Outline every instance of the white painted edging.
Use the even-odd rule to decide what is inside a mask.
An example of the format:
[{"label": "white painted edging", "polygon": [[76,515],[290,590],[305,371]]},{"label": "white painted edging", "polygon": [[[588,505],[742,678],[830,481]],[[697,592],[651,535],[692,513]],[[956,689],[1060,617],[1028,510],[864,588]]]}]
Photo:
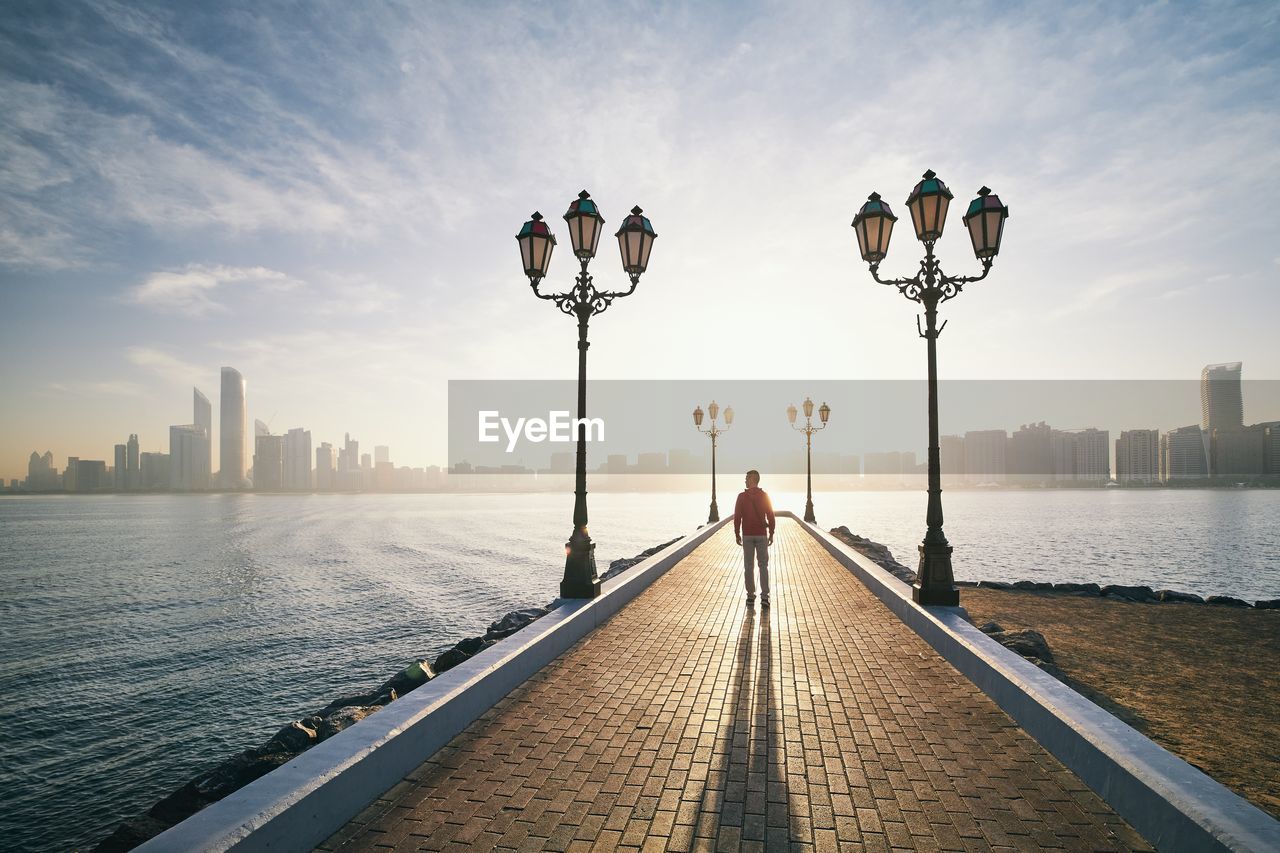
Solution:
[{"label": "white painted edging", "polygon": [[569,600],[531,624],[239,790],[204,809],[138,847],[138,851],[258,851],[309,850],[328,837],[422,763],[506,695],[611,616],[730,520],[726,519],[697,531],[602,584],[602,594],[593,600]]},{"label": "white painted edging", "polygon": [[912,600],[910,587],[827,532],[796,518],[840,562],[853,572],[888,608],[985,693],[1038,742],[1077,775],[1162,853],[1185,851],[1280,851],[1280,822],[983,633],[967,621],[960,607],[922,607]]}]

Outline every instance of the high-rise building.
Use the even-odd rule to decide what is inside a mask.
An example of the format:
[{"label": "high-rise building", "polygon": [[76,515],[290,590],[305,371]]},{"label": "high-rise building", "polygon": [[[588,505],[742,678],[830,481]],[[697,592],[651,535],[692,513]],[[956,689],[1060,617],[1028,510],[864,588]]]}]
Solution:
[{"label": "high-rise building", "polygon": [[1118,481],[1122,484],[1140,483],[1149,484],[1160,482],[1160,440],[1159,431],[1155,429],[1123,430],[1116,442],[1116,472]]},{"label": "high-rise building", "polygon": [[289,429],[283,438],[283,488],[287,490],[308,491],[312,488],[311,465],[312,445],[310,431],[300,428]]},{"label": "high-rise building", "polygon": [[380,463],[389,463],[390,461],[389,447],[380,445],[374,447],[374,462],[375,466]]},{"label": "high-rise building", "polygon": [[1209,454],[1208,433],[1195,424],[1172,430],[1161,437],[1161,476],[1164,481],[1192,479],[1203,479],[1209,477]]},{"label": "high-rise building", "polygon": [[26,488],[30,491],[50,491],[58,488],[58,473],[53,463],[53,454],[49,451],[42,455],[34,451],[30,454]]},{"label": "high-rise building", "polygon": [[203,428],[205,432],[205,453],[208,458],[204,467],[212,473],[212,407],[208,398],[197,388],[193,388],[193,418],[192,423]]},{"label": "high-rise building", "polygon": [[1262,423],[1237,429],[1214,431],[1211,440],[1212,461],[1211,470],[1214,477],[1229,477],[1243,480],[1260,477],[1265,474],[1266,460],[1267,426]]},{"label": "high-rise building", "polygon": [[965,474],[965,450],[964,437],[957,435],[945,435],[940,437],[939,443],[940,461],[940,472],[942,476],[961,477]]},{"label": "high-rise building", "polygon": [[127,443],[127,466],[125,484],[126,490],[135,490],[141,487],[139,443],[137,434],[131,434]]},{"label": "high-rise building", "polygon": [[175,491],[197,491],[207,489],[210,478],[208,466],[209,452],[207,432],[204,427],[196,424],[170,426],[169,487]]},{"label": "high-rise building", "polygon": [[315,484],[315,488],[320,491],[327,491],[335,488],[335,477],[338,465],[338,451],[329,442],[324,442],[316,449]]},{"label": "high-rise building", "polygon": [[1043,422],[1022,425],[1019,429],[1010,435],[1008,442],[1008,473],[1014,478],[1026,482],[1043,482],[1052,479],[1053,474],[1052,451],[1052,428]]},{"label": "high-rise building", "polygon": [[1050,459],[1053,480],[1058,482],[1091,483],[1104,483],[1110,480],[1110,446],[1109,431],[1088,428],[1076,430],[1052,430],[1050,436]]},{"label": "high-rise building", "polygon": [[108,480],[105,460],[83,460],[77,459],[75,479],[76,483],[75,491],[85,492],[96,491],[109,488],[111,484]]},{"label": "high-rise building", "polygon": [[280,491],[283,487],[284,445],[283,436],[257,433],[255,437],[255,453],[253,459],[253,488],[258,491]]},{"label": "high-rise building", "polygon": [[224,489],[241,489],[246,484],[245,443],[248,426],[246,400],[246,382],[238,371],[230,367],[222,367],[221,374],[219,486]]},{"label": "high-rise building", "polygon": [[964,440],[966,479],[975,484],[1005,482],[1007,475],[1007,452],[1008,436],[1004,430],[981,430],[965,432]]},{"label": "high-rise building", "polygon": [[116,444],[114,447],[114,457],[113,486],[116,491],[122,491],[126,489],[127,458],[127,444]]},{"label": "high-rise building", "polygon": [[1243,411],[1241,382],[1242,362],[1206,365],[1202,370],[1200,391],[1202,414],[1201,428],[1211,434],[1216,430],[1240,429],[1243,425]]},{"label": "high-rise building", "polygon": [[79,457],[68,457],[68,463],[63,475],[62,481],[63,489],[69,492],[73,492],[78,490],[77,480],[79,460],[80,461]]},{"label": "high-rise building", "polygon": [[166,489],[169,485],[169,454],[158,452],[141,452],[140,457],[140,488],[149,490]]},{"label": "high-rise building", "polygon": [[1264,470],[1267,475],[1273,477],[1280,476],[1280,421],[1272,421],[1261,424],[1265,431],[1264,458]]}]

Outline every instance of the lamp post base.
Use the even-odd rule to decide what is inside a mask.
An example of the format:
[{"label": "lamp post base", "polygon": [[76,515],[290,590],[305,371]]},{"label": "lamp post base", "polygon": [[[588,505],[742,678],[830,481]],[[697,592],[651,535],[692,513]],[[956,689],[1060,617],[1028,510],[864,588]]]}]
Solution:
[{"label": "lamp post base", "polygon": [[710,505],[708,520],[707,524],[718,522],[719,520],[719,515],[716,501],[713,499]]},{"label": "lamp post base", "polygon": [[806,502],[806,505],[804,517],[804,521],[811,523],[816,523],[816,519],[812,500]]},{"label": "lamp post base", "polygon": [[959,590],[954,586],[951,561],[952,547],[945,544],[925,543],[918,546],[920,558],[917,574],[917,582],[913,585],[912,596],[914,601],[922,605],[958,606],[959,602]]},{"label": "lamp post base", "polygon": [[566,546],[566,560],[564,577],[560,586],[560,597],[565,598],[594,598],[600,596],[601,584],[597,573],[594,552],[594,544],[583,528],[576,528]]}]

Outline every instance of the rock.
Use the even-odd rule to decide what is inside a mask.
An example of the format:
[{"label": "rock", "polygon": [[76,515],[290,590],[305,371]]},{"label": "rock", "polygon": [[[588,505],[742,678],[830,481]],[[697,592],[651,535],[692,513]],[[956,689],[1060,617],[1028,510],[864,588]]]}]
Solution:
[{"label": "rock", "polygon": [[959,587],[973,587],[977,586],[977,582],[964,580],[953,580],[954,586]]},{"label": "rock", "polygon": [[94,853],[123,853],[133,849],[171,826],[171,823],[158,820],[148,815],[141,815],[124,822],[94,848]]},{"label": "rock", "polygon": [[1280,609],[1280,599],[1272,599],[1268,600],[1258,600],[1254,605],[1256,609],[1269,610],[1273,610]]},{"label": "rock", "polygon": [[265,744],[264,749],[269,752],[299,753],[307,749],[316,742],[316,730],[299,721],[293,721],[282,728]]},{"label": "rock", "polygon": [[1006,631],[990,634],[1000,644],[1026,658],[1035,659],[1049,663],[1053,663],[1053,656],[1043,635],[1033,629],[1022,629],[1015,631]]},{"label": "rock", "polygon": [[1004,631],[1003,627],[998,623],[994,621],[988,621],[982,625],[978,626],[978,630],[986,634],[1000,633]]},{"label": "rock", "polygon": [[1014,589],[1029,591],[1045,591],[1054,589],[1054,584],[1047,582],[1038,582],[1023,580],[1012,583]]},{"label": "rock", "polygon": [[1137,602],[1143,602],[1156,600],[1153,590],[1147,586],[1106,585],[1100,589],[1101,595],[1114,597]]},{"label": "rock", "polygon": [[1211,595],[1204,600],[1206,604],[1212,605],[1236,607],[1252,607],[1249,603],[1238,598],[1227,596]]},{"label": "rock", "polygon": [[326,718],[339,709],[349,707],[366,707],[375,705],[382,706],[394,700],[399,695],[394,688],[377,690],[361,694],[355,694],[338,699],[316,712],[315,717]]},{"label": "rock", "polygon": [[1098,584],[1094,583],[1055,583],[1053,586],[1054,591],[1064,593],[1079,595],[1099,595],[1101,590]]},{"label": "rock", "polygon": [[500,619],[491,623],[486,634],[486,638],[497,640],[511,635],[547,613],[546,608],[532,607],[509,612]]},{"label": "rock", "polygon": [[1168,602],[1203,604],[1204,600],[1201,596],[1194,594],[1164,589],[1155,592],[1155,596],[1159,601]]},{"label": "rock", "polygon": [[464,640],[440,655],[434,663],[434,668],[437,673],[441,673],[450,669],[467,660],[494,643],[496,641],[482,637],[473,637]]},{"label": "rock", "polygon": [[978,583],[979,588],[1003,590],[1008,590],[1012,588],[1012,585],[1006,582],[983,580]]},{"label": "rock", "polygon": [[377,694],[383,694],[394,691],[397,696],[401,696],[415,689],[435,677],[436,673],[427,661],[420,659],[410,664],[374,691]]},{"label": "rock", "polygon": [[362,707],[353,706],[339,709],[321,721],[317,728],[317,742],[325,740],[380,709],[380,706]]}]

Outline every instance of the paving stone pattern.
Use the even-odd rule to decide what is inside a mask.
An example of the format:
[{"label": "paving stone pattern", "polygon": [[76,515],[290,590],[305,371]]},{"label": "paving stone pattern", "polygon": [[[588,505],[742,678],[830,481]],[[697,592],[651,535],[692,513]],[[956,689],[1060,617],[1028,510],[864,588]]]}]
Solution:
[{"label": "paving stone pattern", "polygon": [[727,525],[615,616],[517,689],[322,845],[323,850],[615,850],[1151,850],[1142,837],[897,618],[793,520],[782,518],[772,555],[773,607],[748,609],[741,586],[741,554]]}]

